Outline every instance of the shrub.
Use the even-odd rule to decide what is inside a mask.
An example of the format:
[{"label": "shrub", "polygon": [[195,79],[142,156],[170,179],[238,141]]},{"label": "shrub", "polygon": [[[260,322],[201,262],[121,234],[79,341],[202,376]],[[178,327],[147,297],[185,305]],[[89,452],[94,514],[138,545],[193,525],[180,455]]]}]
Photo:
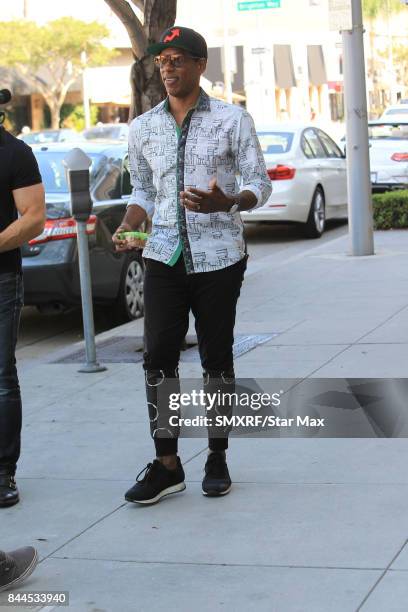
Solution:
[{"label": "shrub", "polygon": [[406,190],[397,190],[373,195],[373,204],[374,228],[382,230],[408,228],[408,189]]}]

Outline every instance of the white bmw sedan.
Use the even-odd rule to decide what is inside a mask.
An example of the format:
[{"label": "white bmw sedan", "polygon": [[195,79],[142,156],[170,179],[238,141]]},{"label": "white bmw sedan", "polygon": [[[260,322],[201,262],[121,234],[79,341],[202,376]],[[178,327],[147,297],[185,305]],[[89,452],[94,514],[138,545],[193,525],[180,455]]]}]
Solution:
[{"label": "white bmw sedan", "polygon": [[303,224],[305,235],[311,238],[319,238],[324,232],[326,219],[347,217],[347,196],[346,163],[344,155],[332,138],[319,128],[305,124],[297,124],[292,123],[278,123],[256,130],[265,159],[269,177],[273,183],[273,191],[267,203],[263,206],[254,210],[242,212],[241,217],[244,222],[270,221],[275,222],[295,222]]},{"label": "white bmw sedan", "polygon": [[381,192],[394,189],[408,189],[408,119],[403,121],[386,119],[371,121],[368,124],[370,148],[370,158],[371,180],[372,188],[373,192]]}]

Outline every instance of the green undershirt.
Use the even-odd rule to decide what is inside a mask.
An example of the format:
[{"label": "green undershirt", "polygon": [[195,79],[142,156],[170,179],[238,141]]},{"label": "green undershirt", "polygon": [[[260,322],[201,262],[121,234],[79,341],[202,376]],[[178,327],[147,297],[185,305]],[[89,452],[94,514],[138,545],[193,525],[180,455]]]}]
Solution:
[{"label": "green undershirt", "polygon": [[[165,263],[170,266],[174,266],[177,262],[182,252],[182,242],[180,238],[179,239],[178,245],[176,249],[176,250],[168,262]],[[176,126],[176,130],[178,139],[180,138],[181,133],[181,129],[177,124]],[[177,199],[178,205],[179,207],[179,194],[177,194]]]}]

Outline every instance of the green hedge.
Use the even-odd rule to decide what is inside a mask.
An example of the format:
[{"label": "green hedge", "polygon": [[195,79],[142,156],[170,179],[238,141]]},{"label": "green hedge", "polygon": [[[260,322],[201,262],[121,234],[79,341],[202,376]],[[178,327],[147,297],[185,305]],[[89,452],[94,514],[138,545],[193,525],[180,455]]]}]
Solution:
[{"label": "green hedge", "polygon": [[374,229],[386,230],[394,228],[408,228],[408,189],[406,190],[397,190],[373,195],[373,203]]}]

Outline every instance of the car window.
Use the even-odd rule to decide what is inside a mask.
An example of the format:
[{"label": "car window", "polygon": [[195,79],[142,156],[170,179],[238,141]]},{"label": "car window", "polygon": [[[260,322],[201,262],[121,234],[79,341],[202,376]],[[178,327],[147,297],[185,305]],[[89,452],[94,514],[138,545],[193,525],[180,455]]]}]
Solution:
[{"label": "car window", "polygon": [[314,158],[313,150],[311,149],[310,145],[306,139],[304,135],[302,135],[301,142],[301,147],[303,152],[307,158]]},{"label": "car window", "polygon": [[[34,151],[46,193],[68,193],[69,190],[66,177],[65,168],[62,162],[68,152],[38,151]],[[89,154],[92,162],[90,170],[90,185],[94,182],[96,175],[100,172],[101,161],[106,158],[101,155]]]},{"label": "car window", "polygon": [[334,141],[324,132],[322,130],[318,130],[318,134],[321,141],[322,141],[323,145],[326,150],[328,156],[332,158],[341,158],[342,156],[341,151]]},{"label": "car window", "polygon": [[120,128],[116,127],[97,127],[86,130],[83,133],[86,139],[92,140],[95,139],[118,139],[120,132]]},{"label": "car window", "polygon": [[40,132],[34,132],[30,134],[24,135],[21,139],[28,144],[44,144],[52,142],[57,142],[60,135],[60,131],[54,130],[56,131]]},{"label": "car window", "polygon": [[83,136],[88,140],[102,139],[121,140],[126,140],[128,132],[127,126],[113,125],[101,125],[90,128],[83,131]]},{"label": "car window", "polygon": [[130,179],[129,165],[128,156],[126,156],[123,161],[122,168],[121,190],[121,194],[122,196],[126,195],[130,195],[132,191],[132,187]]},{"label": "car window", "polygon": [[92,192],[94,199],[99,201],[113,199],[117,199],[121,197],[120,191],[121,183],[121,178],[122,160],[115,157],[108,158],[104,157],[104,163],[101,164],[94,178]]},{"label": "car window", "polygon": [[304,137],[313,152],[313,156],[317,158],[323,158],[327,157],[326,153],[321,142],[320,141],[316,131],[312,129],[308,129],[304,131]]},{"label": "car window", "polygon": [[403,106],[400,108],[390,109],[386,111],[385,111],[384,115],[390,116],[393,115],[408,115],[408,108],[404,108]]},{"label": "car window", "polygon": [[263,154],[273,154],[286,153],[290,151],[292,144],[294,136],[294,132],[268,132],[258,132],[257,134],[262,150]]}]

